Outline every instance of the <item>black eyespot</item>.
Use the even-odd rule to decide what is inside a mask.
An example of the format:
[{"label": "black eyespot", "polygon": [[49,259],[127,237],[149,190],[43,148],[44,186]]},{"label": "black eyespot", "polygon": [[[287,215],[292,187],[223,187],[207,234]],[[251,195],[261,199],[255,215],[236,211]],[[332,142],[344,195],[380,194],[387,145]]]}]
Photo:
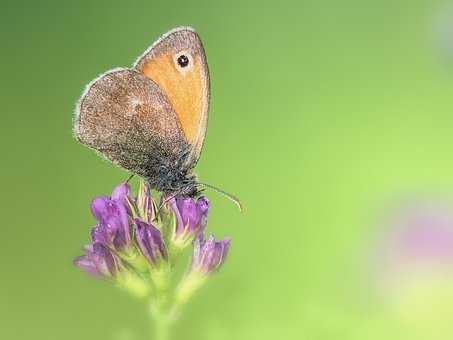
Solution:
[{"label": "black eyespot", "polygon": [[189,63],[189,58],[185,55],[180,55],[177,59],[178,64],[182,67],[186,67]]}]

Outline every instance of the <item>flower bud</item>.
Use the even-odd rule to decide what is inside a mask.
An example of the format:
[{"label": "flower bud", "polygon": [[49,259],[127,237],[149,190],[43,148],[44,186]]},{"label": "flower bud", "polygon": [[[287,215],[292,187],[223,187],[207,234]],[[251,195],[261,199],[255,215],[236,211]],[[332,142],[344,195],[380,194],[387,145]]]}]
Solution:
[{"label": "flower bud", "polygon": [[160,230],[155,227],[151,224],[148,224],[138,219],[135,219],[136,232],[136,236],[137,242],[142,253],[148,261],[152,268],[159,267],[163,262],[167,260],[167,251]]},{"label": "flower bud", "polygon": [[120,252],[127,252],[131,245],[131,240],[129,220],[128,209],[126,200],[129,190],[128,186],[126,184],[122,184],[115,188],[111,198],[105,197],[99,197],[94,199],[91,206],[92,213],[98,222],[97,226],[92,230],[92,238],[93,242],[99,242]]},{"label": "flower bud", "polygon": [[194,240],[197,236],[202,234],[206,226],[208,213],[210,207],[209,202],[206,198],[201,197],[196,201],[191,198],[178,197],[170,200],[169,204],[175,216],[176,222],[172,237],[172,241],[175,246],[180,249],[184,248]]},{"label": "flower bud", "polygon": [[98,278],[112,278],[116,276],[118,271],[118,263],[120,260],[114,256],[112,252],[104,245],[98,242],[96,242],[93,244],[85,247],[85,255],[79,257],[75,259],[74,264],[78,267],[86,272],[91,275]]},{"label": "flower bud", "polygon": [[200,237],[195,240],[191,270],[206,275],[216,271],[222,266],[225,261],[227,255],[229,250],[230,244],[230,239],[227,238],[219,241],[216,241],[214,236],[212,235],[206,240]]}]

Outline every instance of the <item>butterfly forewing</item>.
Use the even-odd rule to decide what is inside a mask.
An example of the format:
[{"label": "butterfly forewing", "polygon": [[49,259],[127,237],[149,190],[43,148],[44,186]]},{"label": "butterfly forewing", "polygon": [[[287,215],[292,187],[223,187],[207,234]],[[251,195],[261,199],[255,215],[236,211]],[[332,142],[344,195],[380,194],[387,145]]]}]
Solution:
[{"label": "butterfly forewing", "polygon": [[135,69],[156,83],[166,95],[177,116],[186,140],[190,147],[190,154],[187,160],[189,169],[195,165],[199,157],[202,148],[207,127],[210,89],[209,72],[203,46],[199,37],[192,28],[182,27],[170,31],[153,44],[136,62]]}]

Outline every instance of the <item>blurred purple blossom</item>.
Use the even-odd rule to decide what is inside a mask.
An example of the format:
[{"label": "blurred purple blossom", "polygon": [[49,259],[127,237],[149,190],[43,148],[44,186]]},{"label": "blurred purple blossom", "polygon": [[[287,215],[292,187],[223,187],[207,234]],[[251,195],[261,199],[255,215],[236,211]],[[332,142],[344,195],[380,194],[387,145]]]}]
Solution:
[{"label": "blurred purple blossom", "polygon": [[436,262],[453,265],[453,206],[445,202],[419,202],[398,211],[392,218],[390,222],[391,227],[384,241],[383,249],[387,255],[387,257],[391,257],[393,262],[409,262],[413,264],[430,263]]},{"label": "blurred purple blossom", "polygon": [[399,206],[384,219],[384,228],[373,253],[373,277],[383,298],[393,301],[404,301],[406,294],[414,293],[414,287],[420,287],[436,282],[442,282],[448,285],[452,285],[453,265],[453,202],[440,199],[418,199]]}]

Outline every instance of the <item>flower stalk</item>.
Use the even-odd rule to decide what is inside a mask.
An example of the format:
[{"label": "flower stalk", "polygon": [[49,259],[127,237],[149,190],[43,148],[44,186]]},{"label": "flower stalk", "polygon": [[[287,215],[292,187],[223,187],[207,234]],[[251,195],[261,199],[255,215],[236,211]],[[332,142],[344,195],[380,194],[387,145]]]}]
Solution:
[{"label": "flower stalk", "polygon": [[[210,206],[209,202],[204,196],[197,199],[182,197],[176,197],[166,200],[160,210],[151,195],[150,189],[145,181],[141,181],[137,196],[132,196],[129,184],[123,183],[114,189],[110,197],[96,197],[91,204],[92,214],[97,221],[91,232],[91,242],[84,249],[84,254],[73,261],[75,265],[93,277],[112,282],[136,297],[149,302],[150,314],[153,321],[153,339],[169,340],[171,325],[176,321],[179,311],[204,284],[210,275],[219,270],[225,261],[230,245],[230,239],[217,241],[212,234],[206,239],[205,234]],[[174,268],[181,254],[192,249],[192,258],[184,276],[178,280],[173,274]]]}]

